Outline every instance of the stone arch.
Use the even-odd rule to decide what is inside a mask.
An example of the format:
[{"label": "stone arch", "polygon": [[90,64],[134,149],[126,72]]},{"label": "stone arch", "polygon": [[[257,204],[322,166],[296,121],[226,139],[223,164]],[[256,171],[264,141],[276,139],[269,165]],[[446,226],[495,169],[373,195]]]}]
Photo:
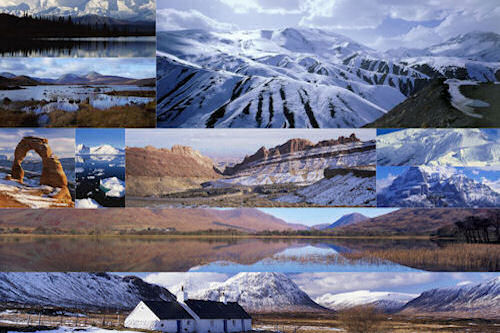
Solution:
[{"label": "stone arch", "polygon": [[17,144],[14,154],[14,158],[10,178],[18,181],[18,182],[23,183],[24,171],[21,165],[29,151],[33,150],[42,158],[42,173],[40,179],[40,185],[46,185],[62,189],[54,197],[62,199],[67,199],[72,200],[69,191],[67,178],[62,167],[62,165],[56,155],[54,155],[50,147],[46,138],[30,136],[26,136]]}]

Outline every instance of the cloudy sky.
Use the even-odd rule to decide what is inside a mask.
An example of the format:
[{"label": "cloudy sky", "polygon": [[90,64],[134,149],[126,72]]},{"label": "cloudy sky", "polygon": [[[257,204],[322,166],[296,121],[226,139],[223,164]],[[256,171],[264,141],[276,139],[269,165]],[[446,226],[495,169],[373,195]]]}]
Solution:
[{"label": "cloudy sky", "polygon": [[158,0],[157,5],[158,30],[170,30],[200,28],[216,31],[229,31],[235,29],[271,29],[289,27],[309,27],[326,29],[347,35],[357,41],[376,49],[384,50],[401,46],[416,48],[421,48],[441,42],[462,33],[470,32],[471,30],[500,32],[500,7],[497,0],[469,0],[465,1],[447,0],[431,0],[413,1],[391,0],[221,0]]},{"label": "cloudy sky", "polygon": [[[21,128],[17,129],[11,128],[0,129],[0,155],[12,156],[17,145],[24,136],[37,136],[49,139],[49,144],[54,154],[60,158],[74,157],[75,153],[75,129],[53,129]],[[33,157],[38,156],[32,150],[28,156]]]},{"label": "cloudy sky", "polygon": [[126,145],[132,147],[143,147],[150,145],[159,148],[170,148],[174,145],[179,145],[190,146],[206,155],[213,157],[242,157],[246,155],[255,153],[260,147],[264,146],[270,148],[284,143],[288,140],[294,138],[303,138],[315,142],[323,140],[336,139],[340,136],[350,136],[353,132],[362,140],[374,140],[376,136],[376,131],[371,129],[207,129],[157,129],[153,131],[142,129],[126,129]]},{"label": "cloudy sky", "polygon": [[83,75],[93,71],[97,72],[104,75],[114,75],[132,78],[151,78],[156,76],[156,64],[154,58],[135,58],[131,59],[117,58],[40,58],[0,58],[0,72],[10,72],[17,75],[25,75],[33,77],[48,78],[56,78],[69,73]]},{"label": "cloudy sky", "polygon": [[[397,273],[379,273],[307,273],[287,274],[293,281],[313,299],[328,293],[334,294],[361,290],[418,293],[431,289],[451,287],[468,283],[479,283],[497,277],[498,273],[437,273],[433,272]],[[211,283],[222,282],[233,276],[229,274],[215,273],[134,273],[149,282],[163,286],[176,294],[182,285],[186,286],[187,292],[209,287]]]}]

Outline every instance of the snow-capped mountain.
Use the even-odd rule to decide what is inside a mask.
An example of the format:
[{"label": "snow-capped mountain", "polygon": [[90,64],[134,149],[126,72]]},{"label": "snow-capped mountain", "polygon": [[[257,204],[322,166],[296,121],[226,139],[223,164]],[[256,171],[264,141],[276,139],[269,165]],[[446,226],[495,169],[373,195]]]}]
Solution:
[{"label": "snow-capped mountain", "polygon": [[452,168],[446,167],[439,167],[419,166],[410,168],[395,178],[389,186],[382,189],[377,193],[377,206],[384,207],[498,207],[500,204],[500,194],[487,185],[479,182]]},{"label": "snow-capped mountain", "polygon": [[152,0],[86,0],[75,2],[73,1],[70,5],[68,1],[60,0],[21,0],[19,4],[8,6],[0,6],[0,12],[21,16],[25,13],[36,16],[78,16],[93,15],[138,21],[147,20],[152,22],[155,18],[155,2]]},{"label": "snow-capped mountain", "polygon": [[480,129],[405,129],[400,131],[377,136],[377,165],[384,166],[397,166],[408,165],[412,166],[425,165],[460,166],[479,167],[500,165],[500,151],[499,136],[493,137]]},{"label": "snow-capped mountain", "polygon": [[435,314],[440,313],[453,313],[468,314],[472,316],[475,314],[479,315],[483,318],[493,317],[497,317],[500,310],[500,276],[490,280],[476,284],[471,283],[450,288],[434,289],[424,292],[418,297],[407,303],[401,312],[414,313],[412,312],[423,313],[431,313]]},{"label": "snow-capped mountain", "polygon": [[132,276],[121,277],[117,275],[105,273],[22,273],[7,272],[9,273],[0,273],[0,300],[5,303],[15,303],[25,305],[37,305],[74,308],[97,309],[111,308],[122,309],[133,309],[140,300],[174,300],[175,296],[164,288],[144,282],[139,278]]},{"label": "snow-capped mountain", "polygon": [[189,294],[189,298],[207,300],[213,300],[220,301],[223,294],[228,301],[236,301],[248,311],[257,312],[280,311],[307,311],[322,310],[323,308],[316,303],[287,276],[281,273],[240,273],[223,282],[219,283],[214,283],[208,288],[196,291]]},{"label": "snow-capped mountain", "polygon": [[387,51],[388,54],[398,58],[406,58],[426,56],[458,57],[477,61],[492,62],[500,62],[500,34],[492,32],[482,32],[476,31],[459,35],[448,40],[442,43],[437,44],[424,49],[416,49],[400,48]]},{"label": "snow-capped mountain", "polygon": [[435,56],[422,51],[418,57],[402,58],[389,54],[379,53],[344,36],[319,29],[299,28],[287,28],[276,30],[263,30],[224,32],[211,32],[199,30],[168,31],[158,32],[158,124],[164,127],[360,127],[374,121],[426,85],[431,78],[441,77],[487,81],[496,81],[495,74],[500,67],[500,63],[493,63],[446,56]]},{"label": "snow-capped mountain", "polygon": [[116,148],[108,144],[93,147],[89,147],[84,144],[78,144],[76,148],[76,150],[77,154],[82,155],[117,155],[124,154],[124,150],[122,149]]},{"label": "snow-capped mountain", "polygon": [[341,310],[362,305],[368,305],[373,306],[382,311],[387,312],[395,312],[399,310],[411,300],[419,296],[416,294],[379,291],[359,290],[358,291],[336,294],[327,293],[315,299],[318,304],[333,310]]}]

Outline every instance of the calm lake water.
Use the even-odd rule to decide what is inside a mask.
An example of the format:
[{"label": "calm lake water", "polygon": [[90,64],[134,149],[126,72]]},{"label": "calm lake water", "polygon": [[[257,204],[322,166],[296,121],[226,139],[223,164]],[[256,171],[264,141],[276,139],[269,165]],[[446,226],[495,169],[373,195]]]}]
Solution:
[{"label": "calm lake water", "polygon": [[0,55],[4,57],[128,57],[154,57],[156,52],[156,38],[153,36],[145,37],[128,37],[106,38],[50,38],[30,40],[18,40],[14,43],[11,41],[0,46]]},{"label": "calm lake water", "polygon": [[177,238],[91,237],[9,237],[0,237],[0,266],[6,271],[170,271],[178,272],[189,271],[220,272],[260,271],[289,272],[396,272],[417,271],[417,269],[386,261],[375,264],[363,259],[346,260],[345,254],[370,249],[438,247],[434,242],[413,240],[399,241],[332,240],[328,239],[315,240],[307,239],[253,239],[215,238],[195,239]]},{"label": "calm lake water", "polygon": [[76,199],[83,199],[90,198],[98,202],[101,206],[108,207],[125,207],[125,197],[113,197],[107,196],[105,192],[100,188],[100,180],[108,178],[115,177],[125,182],[125,154],[121,155],[76,155]]}]

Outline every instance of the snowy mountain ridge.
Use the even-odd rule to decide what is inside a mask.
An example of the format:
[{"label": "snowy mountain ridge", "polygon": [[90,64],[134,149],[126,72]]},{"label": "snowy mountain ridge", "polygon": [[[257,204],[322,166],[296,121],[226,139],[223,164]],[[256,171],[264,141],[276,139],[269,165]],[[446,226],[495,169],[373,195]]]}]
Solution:
[{"label": "snowy mountain ridge", "polygon": [[406,165],[416,166],[420,165],[463,166],[474,167],[495,166],[500,165],[500,146],[497,138],[489,136],[482,129],[406,129],[377,136],[377,165],[397,166]]},{"label": "snowy mountain ridge", "polygon": [[490,187],[471,178],[461,173],[457,173],[456,169],[449,167],[417,166],[419,167],[410,167],[400,175],[395,178],[389,186],[377,192],[377,205],[383,207],[498,207],[500,204],[500,194]]},{"label": "snowy mountain ridge", "polygon": [[361,290],[337,294],[327,293],[315,299],[317,303],[333,310],[341,310],[361,305],[371,305],[384,312],[396,312],[411,300],[419,296],[418,294],[414,294],[393,292]]},{"label": "snowy mountain ridge", "polygon": [[157,54],[159,83],[158,87],[159,125],[166,127],[360,127],[377,119],[423,87],[433,78],[440,77],[477,80],[483,82],[497,80],[495,75],[500,67],[500,59],[495,62],[470,60],[450,53],[445,56],[429,56],[423,53],[416,57],[402,59],[372,50],[341,35],[318,29],[298,28],[225,32],[211,32],[199,30],[165,31],[158,32]]},{"label": "snowy mountain ridge", "polygon": [[84,144],[78,144],[76,148],[76,153],[82,155],[117,155],[124,154],[124,150],[122,149],[116,148],[111,145],[107,144],[99,145],[100,146],[89,147]]},{"label": "snowy mountain ridge", "polygon": [[196,291],[189,294],[190,299],[198,299],[220,301],[223,294],[228,301],[238,302],[242,306],[248,311],[256,312],[279,311],[307,311],[323,310],[324,308],[317,304],[287,276],[281,273],[268,273],[240,273],[223,282],[218,283],[214,283],[208,288]]},{"label": "snowy mountain ridge", "polygon": [[0,6],[0,13],[5,13],[20,16],[26,13],[36,16],[78,16],[95,15],[120,19],[127,19],[133,21],[153,21],[155,18],[155,2],[152,0],[85,0],[74,3],[71,6],[67,1],[61,0],[23,0],[25,1],[17,5],[7,6]]}]

